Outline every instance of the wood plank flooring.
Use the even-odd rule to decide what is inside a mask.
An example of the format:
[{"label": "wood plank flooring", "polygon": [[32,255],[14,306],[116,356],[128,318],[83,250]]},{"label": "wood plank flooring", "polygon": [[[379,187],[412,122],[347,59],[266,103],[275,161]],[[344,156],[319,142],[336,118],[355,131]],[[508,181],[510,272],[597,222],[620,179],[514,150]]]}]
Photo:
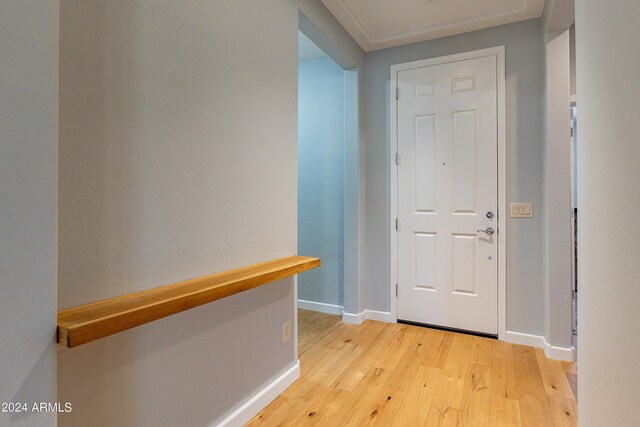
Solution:
[{"label": "wood plank flooring", "polygon": [[299,309],[299,357],[301,364],[301,378],[249,422],[248,426],[477,426],[577,426],[577,404],[576,400],[577,368],[575,364],[547,359],[541,350],[479,337],[406,325],[366,321],[361,325],[344,324],[338,316]]}]

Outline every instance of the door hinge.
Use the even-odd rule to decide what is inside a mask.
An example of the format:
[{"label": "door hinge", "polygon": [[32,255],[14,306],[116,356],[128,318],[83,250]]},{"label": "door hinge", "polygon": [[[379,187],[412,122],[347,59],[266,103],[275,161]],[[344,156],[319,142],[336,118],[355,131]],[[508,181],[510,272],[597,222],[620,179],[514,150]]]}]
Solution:
[{"label": "door hinge", "polygon": [[396,87],[395,92],[395,93],[396,100],[400,100],[399,99],[400,90],[399,87]]},{"label": "door hinge", "polygon": [[395,288],[396,298],[398,297],[398,285],[396,282]]},{"label": "door hinge", "polygon": [[574,129],[572,126],[570,129],[570,136],[573,137],[574,137]]},{"label": "door hinge", "polygon": [[395,220],[395,230],[398,231],[399,229],[399,221],[397,217]]},{"label": "door hinge", "polygon": [[399,165],[399,153],[396,153],[395,157],[395,161],[396,165]]}]

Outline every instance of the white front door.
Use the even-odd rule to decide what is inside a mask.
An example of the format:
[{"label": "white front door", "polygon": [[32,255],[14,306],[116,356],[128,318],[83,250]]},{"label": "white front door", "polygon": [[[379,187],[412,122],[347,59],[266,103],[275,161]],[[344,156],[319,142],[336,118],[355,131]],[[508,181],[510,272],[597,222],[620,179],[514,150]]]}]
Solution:
[{"label": "white front door", "polygon": [[398,239],[397,243],[398,291],[398,319],[408,321],[498,335],[497,291],[498,270],[497,247],[498,169],[497,56],[483,57],[406,70],[397,72],[399,95],[397,115],[398,167]]}]

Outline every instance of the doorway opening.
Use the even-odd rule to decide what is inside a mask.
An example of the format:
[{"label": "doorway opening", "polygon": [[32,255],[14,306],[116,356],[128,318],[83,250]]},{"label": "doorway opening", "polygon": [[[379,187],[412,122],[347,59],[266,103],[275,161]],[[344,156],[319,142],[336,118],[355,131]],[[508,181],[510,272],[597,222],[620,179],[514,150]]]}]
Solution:
[{"label": "doorway opening", "polygon": [[352,285],[357,284],[357,264],[352,261],[358,257],[357,222],[359,193],[357,187],[358,165],[358,154],[357,71],[345,69],[301,31],[299,32],[298,93],[298,253],[321,258],[321,267],[298,278],[298,308],[342,316],[345,305],[345,281]]},{"label": "doorway opening", "polygon": [[298,278],[298,304],[300,308],[341,315],[344,305],[344,193],[345,79],[343,69],[301,32],[299,33],[298,95],[298,252],[321,258],[321,267]]}]

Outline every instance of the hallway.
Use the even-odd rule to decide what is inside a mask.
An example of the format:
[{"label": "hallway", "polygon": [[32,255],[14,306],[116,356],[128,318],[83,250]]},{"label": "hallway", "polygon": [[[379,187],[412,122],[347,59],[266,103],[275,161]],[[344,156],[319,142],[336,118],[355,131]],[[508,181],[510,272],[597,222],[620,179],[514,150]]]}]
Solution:
[{"label": "hallway", "polygon": [[366,321],[361,325],[343,324],[338,316],[299,309],[299,356],[302,371],[301,378],[255,417],[248,426],[300,425],[355,426],[374,424],[383,426],[452,425],[533,426],[577,426],[577,405],[575,395],[577,387],[577,368],[575,363],[558,362],[546,358],[541,349],[504,343],[496,340],[400,324]]}]

